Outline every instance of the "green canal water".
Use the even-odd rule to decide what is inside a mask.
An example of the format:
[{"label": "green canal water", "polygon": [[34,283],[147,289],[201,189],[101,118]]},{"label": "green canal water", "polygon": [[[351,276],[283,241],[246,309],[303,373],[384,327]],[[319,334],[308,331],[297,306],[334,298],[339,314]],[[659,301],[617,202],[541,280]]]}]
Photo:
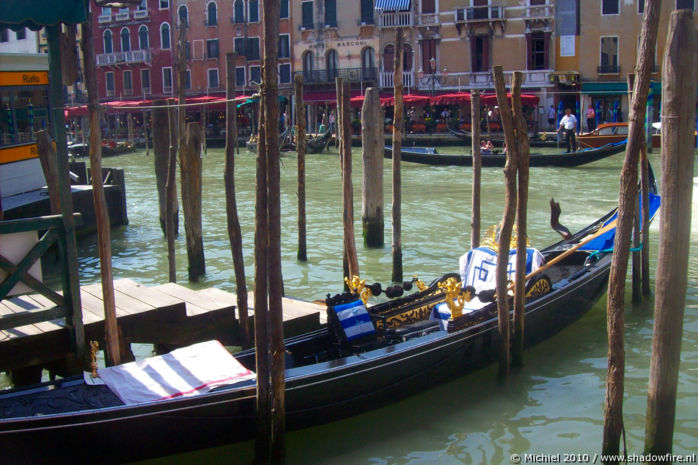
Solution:
[{"label": "green canal water", "polygon": [[[525,368],[501,385],[495,381],[496,367],[490,367],[383,408],[339,422],[287,434],[287,463],[300,465],[409,464],[508,464],[512,454],[593,454],[601,449],[607,354],[605,296],[582,320],[525,353]],[[294,153],[282,157],[282,253],[285,294],[313,300],[342,289],[342,224],[339,156],[334,152],[306,156],[308,262],[296,260],[297,234],[296,158]],[[471,168],[425,166],[402,163],[402,239],[405,277],[417,274],[424,282],[457,269],[458,257],[467,251],[470,242]],[[539,168],[530,170],[529,231],[532,246],[541,248],[558,238],[549,226],[549,198],[554,197],[563,207],[561,222],[575,231],[614,207],[617,201],[622,154],[579,168]],[[129,278],[150,286],[167,281],[166,244],[160,231],[152,156],[142,151],[104,160],[105,165],[125,168],[129,225],[112,231],[114,278]],[[675,454],[698,453],[698,206],[694,199],[690,260],[674,445]],[[628,453],[642,453],[647,382],[650,360],[653,304],[650,300],[638,306],[626,305],[626,375],[624,415]],[[195,288],[214,286],[234,293],[234,276],[226,228],[222,149],[210,149],[204,157],[203,225],[207,275]],[[361,242],[361,148],[354,148],[353,182],[359,262],[362,278],[388,284],[391,274],[391,161],[384,164],[386,246],[378,249],[365,249]],[[252,289],[253,258],[255,156],[242,148],[236,159],[236,181],[248,286]],[[145,462],[152,464],[251,464],[253,442],[244,443]],[[504,186],[502,170],[489,168],[482,171],[482,230],[502,219]],[[88,237],[80,242],[80,272],[83,285],[99,280],[96,238]],[[177,242],[178,283],[186,284],[186,253],[183,227]],[[655,263],[658,226],[653,224],[652,267]],[[442,154],[466,150],[461,147],[440,147]],[[658,153],[650,157],[657,172],[661,167]]]}]

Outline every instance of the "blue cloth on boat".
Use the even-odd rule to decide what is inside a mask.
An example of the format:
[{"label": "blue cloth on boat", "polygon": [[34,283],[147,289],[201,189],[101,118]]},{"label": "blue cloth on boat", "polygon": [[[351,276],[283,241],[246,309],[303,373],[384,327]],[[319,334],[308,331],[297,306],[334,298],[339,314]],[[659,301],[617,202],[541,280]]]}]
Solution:
[{"label": "blue cloth on boat", "polygon": [[441,330],[447,331],[448,321],[451,316],[451,312],[446,303],[447,302],[443,302],[438,304],[434,307],[434,311],[429,315],[429,320],[435,320],[439,321]]},{"label": "blue cloth on boat", "polygon": [[376,333],[373,323],[362,301],[358,300],[350,303],[339,305],[334,307],[335,312],[348,340],[350,341],[361,337],[371,335]]}]

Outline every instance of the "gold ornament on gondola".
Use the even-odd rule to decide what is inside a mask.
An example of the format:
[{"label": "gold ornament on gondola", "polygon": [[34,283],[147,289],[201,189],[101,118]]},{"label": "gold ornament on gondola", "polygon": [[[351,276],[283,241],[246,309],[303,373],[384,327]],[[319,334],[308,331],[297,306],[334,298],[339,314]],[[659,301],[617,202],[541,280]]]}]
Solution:
[{"label": "gold ornament on gondola", "polygon": [[[481,246],[486,247],[492,250],[496,253],[498,252],[499,244],[499,240],[502,224],[500,221],[500,223],[490,226],[481,239]],[[511,235],[510,245],[509,249],[514,251],[517,247],[517,240],[516,225],[514,224]],[[526,237],[526,246],[530,248],[530,241]]]},{"label": "gold ornament on gondola", "polygon": [[366,280],[359,279],[359,276],[354,275],[351,280],[347,277],[344,278],[345,283],[351,292],[359,295],[364,305],[367,305],[368,299],[369,297],[374,296],[370,288],[366,286]]},{"label": "gold ornament on gondola", "polygon": [[99,343],[96,341],[90,341],[89,345],[91,350],[91,361],[90,365],[91,369],[91,378],[98,378],[97,367],[98,369],[97,360],[97,353],[99,349]]},{"label": "gold ornament on gondola", "polygon": [[417,275],[413,275],[414,282],[419,291],[423,291],[427,289],[428,287],[424,282],[417,277]]},{"label": "gold ornament on gondola", "polygon": [[446,281],[438,283],[437,285],[446,295],[446,302],[452,314],[452,318],[456,318],[462,316],[462,309],[464,308],[464,304],[472,299],[471,291],[463,291],[461,282],[450,276]]}]

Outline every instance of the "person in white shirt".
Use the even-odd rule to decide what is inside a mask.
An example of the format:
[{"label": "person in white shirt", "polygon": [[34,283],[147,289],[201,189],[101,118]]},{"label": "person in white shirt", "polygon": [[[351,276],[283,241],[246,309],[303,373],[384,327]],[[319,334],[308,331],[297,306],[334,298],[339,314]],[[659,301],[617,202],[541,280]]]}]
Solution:
[{"label": "person in white shirt", "polygon": [[567,148],[566,153],[577,150],[576,138],[575,134],[577,126],[577,121],[576,116],[571,113],[571,108],[566,108],[565,113],[563,117],[560,122],[559,131],[565,130],[565,141],[566,139]]}]

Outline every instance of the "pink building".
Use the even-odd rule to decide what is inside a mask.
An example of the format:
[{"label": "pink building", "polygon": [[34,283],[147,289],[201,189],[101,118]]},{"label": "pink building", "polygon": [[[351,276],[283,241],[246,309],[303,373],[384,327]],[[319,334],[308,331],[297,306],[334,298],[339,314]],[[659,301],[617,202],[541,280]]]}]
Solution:
[{"label": "pink building", "polygon": [[110,8],[96,7],[94,0],[90,0],[91,6],[98,20],[93,23],[97,69],[98,90],[100,101],[121,100],[138,100],[172,96],[174,87],[173,54],[175,50],[175,30],[171,7],[174,0],[142,0],[140,5],[122,8]]}]

